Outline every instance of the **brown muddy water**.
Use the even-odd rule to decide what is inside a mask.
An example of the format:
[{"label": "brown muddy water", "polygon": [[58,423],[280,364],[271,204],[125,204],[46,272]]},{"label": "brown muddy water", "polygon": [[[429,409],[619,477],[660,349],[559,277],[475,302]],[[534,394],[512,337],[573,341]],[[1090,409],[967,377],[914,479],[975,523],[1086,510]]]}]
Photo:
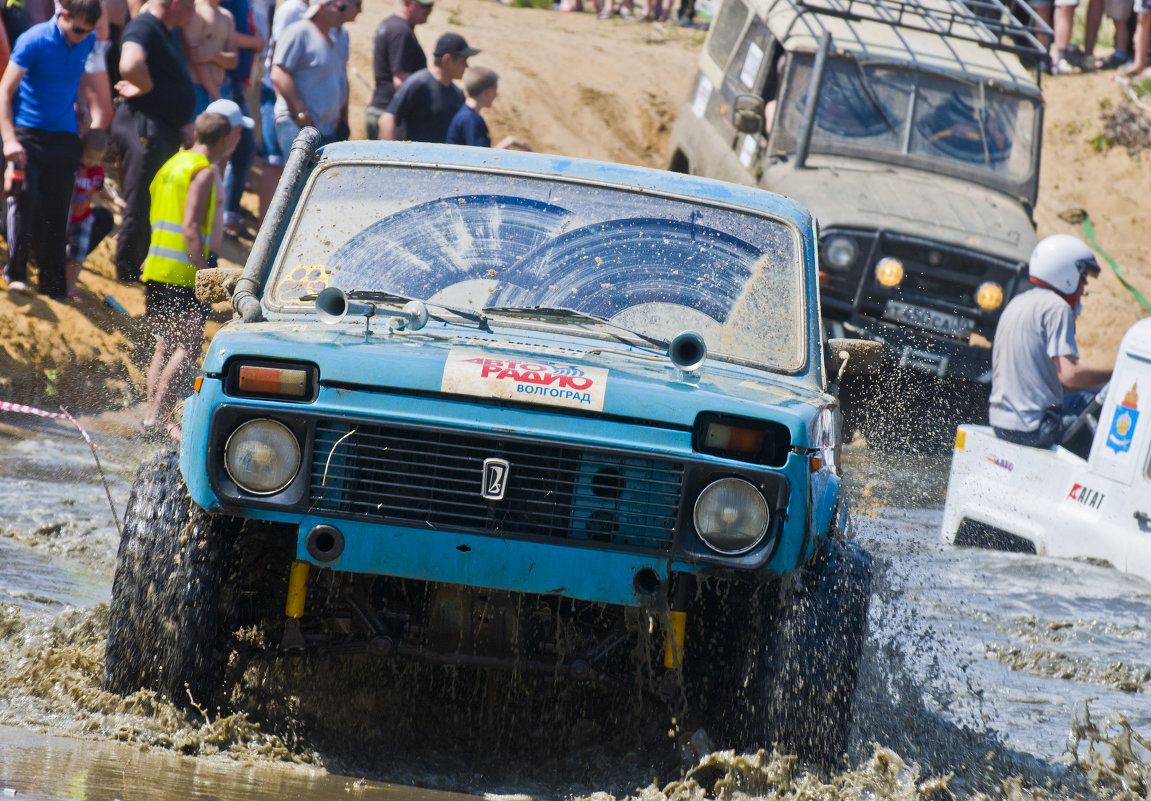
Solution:
[{"label": "brown muddy water", "polygon": [[148,453],[116,416],[83,421],[94,433],[107,483],[102,482],[90,451],[72,428],[7,416],[0,420],[0,799],[82,799],[445,798],[452,793],[488,798],[623,799],[781,798],[785,799],[1148,798],[1151,762],[1151,584],[1084,562],[950,548],[938,535],[948,459],[880,456],[858,446],[846,452],[847,490],[853,502],[854,536],[872,552],[877,568],[867,649],[858,689],[849,768],[830,776],[810,776],[785,755],[712,752],[705,734],[679,731],[665,711],[573,691],[553,693],[542,705],[517,685],[478,675],[436,675],[383,662],[287,662],[263,666],[248,682],[252,714],[180,710],[146,692],[119,697],[100,688],[108,596],[117,541],[116,516],[122,515],[133,470]]}]

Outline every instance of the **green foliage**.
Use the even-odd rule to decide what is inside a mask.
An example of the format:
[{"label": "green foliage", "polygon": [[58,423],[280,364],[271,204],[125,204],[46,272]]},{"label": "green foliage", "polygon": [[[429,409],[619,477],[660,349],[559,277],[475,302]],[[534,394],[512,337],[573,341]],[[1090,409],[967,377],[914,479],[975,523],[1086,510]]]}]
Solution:
[{"label": "green foliage", "polygon": [[515,8],[532,8],[548,10],[553,8],[553,4],[552,0],[512,0],[511,6]]},{"label": "green foliage", "polygon": [[59,393],[58,391],[59,373],[58,369],[53,368],[45,371],[45,375],[47,382],[45,393],[47,397],[57,397]]}]

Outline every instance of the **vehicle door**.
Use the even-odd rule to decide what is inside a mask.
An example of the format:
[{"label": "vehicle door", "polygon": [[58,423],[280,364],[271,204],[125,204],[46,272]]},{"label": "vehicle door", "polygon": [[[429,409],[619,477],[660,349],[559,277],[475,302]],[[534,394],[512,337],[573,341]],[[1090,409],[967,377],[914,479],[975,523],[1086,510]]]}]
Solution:
[{"label": "vehicle door", "polygon": [[708,40],[707,55],[724,67],[721,85],[716,87],[701,73],[693,100],[692,110],[716,135],[722,146],[713,164],[693,171],[704,172],[709,176],[744,184],[756,184],[758,179],[757,160],[766,147],[764,112],[767,73],[778,58],[778,50],[766,24],[743,0],[727,0],[722,5]]},{"label": "vehicle door", "polygon": [[1111,480],[1115,497],[1107,503],[1108,516],[1121,531],[1132,531],[1133,538],[1129,543],[1128,558],[1145,558],[1151,546],[1151,343],[1142,348],[1138,338],[1128,335],[1111,380],[1090,455],[1090,472]]}]

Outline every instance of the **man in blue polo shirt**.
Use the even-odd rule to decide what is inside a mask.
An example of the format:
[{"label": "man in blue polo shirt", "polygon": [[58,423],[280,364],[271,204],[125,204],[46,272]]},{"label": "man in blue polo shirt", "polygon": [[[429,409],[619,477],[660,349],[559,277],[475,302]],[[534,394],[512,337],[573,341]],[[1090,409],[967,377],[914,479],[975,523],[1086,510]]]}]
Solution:
[{"label": "man in blue polo shirt", "polygon": [[[85,63],[96,41],[93,31],[101,13],[100,0],[63,0],[60,12],[49,21],[32,26],[18,40],[0,82],[0,135],[8,168],[4,185],[10,194],[8,227],[10,258],[4,272],[10,291],[27,291],[27,262],[30,250],[36,247],[40,292],[60,301],[66,299],[66,230],[75,173],[82,153],[75,104],[82,81],[90,100],[95,99],[94,79],[107,80],[104,73],[85,74]],[[19,188],[14,184],[20,170],[24,173]]]}]

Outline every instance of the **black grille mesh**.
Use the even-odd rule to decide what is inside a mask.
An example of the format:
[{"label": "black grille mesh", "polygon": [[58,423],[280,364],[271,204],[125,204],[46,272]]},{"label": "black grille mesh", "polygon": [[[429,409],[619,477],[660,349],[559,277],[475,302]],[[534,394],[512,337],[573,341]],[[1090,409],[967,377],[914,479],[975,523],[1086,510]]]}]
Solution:
[{"label": "black grille mesh", "polygon": [[[562,539],[662,553],[669,552],[678,510],[683,464],[642,455],[450,430],[320,419],[317,424],[312,467],[312,509],[330,514],[427,529],[472,532],[517,538]],[[481,496],[484,460],[495,457],[509,462],[506,495],[501,501],[489,501]]]}]

